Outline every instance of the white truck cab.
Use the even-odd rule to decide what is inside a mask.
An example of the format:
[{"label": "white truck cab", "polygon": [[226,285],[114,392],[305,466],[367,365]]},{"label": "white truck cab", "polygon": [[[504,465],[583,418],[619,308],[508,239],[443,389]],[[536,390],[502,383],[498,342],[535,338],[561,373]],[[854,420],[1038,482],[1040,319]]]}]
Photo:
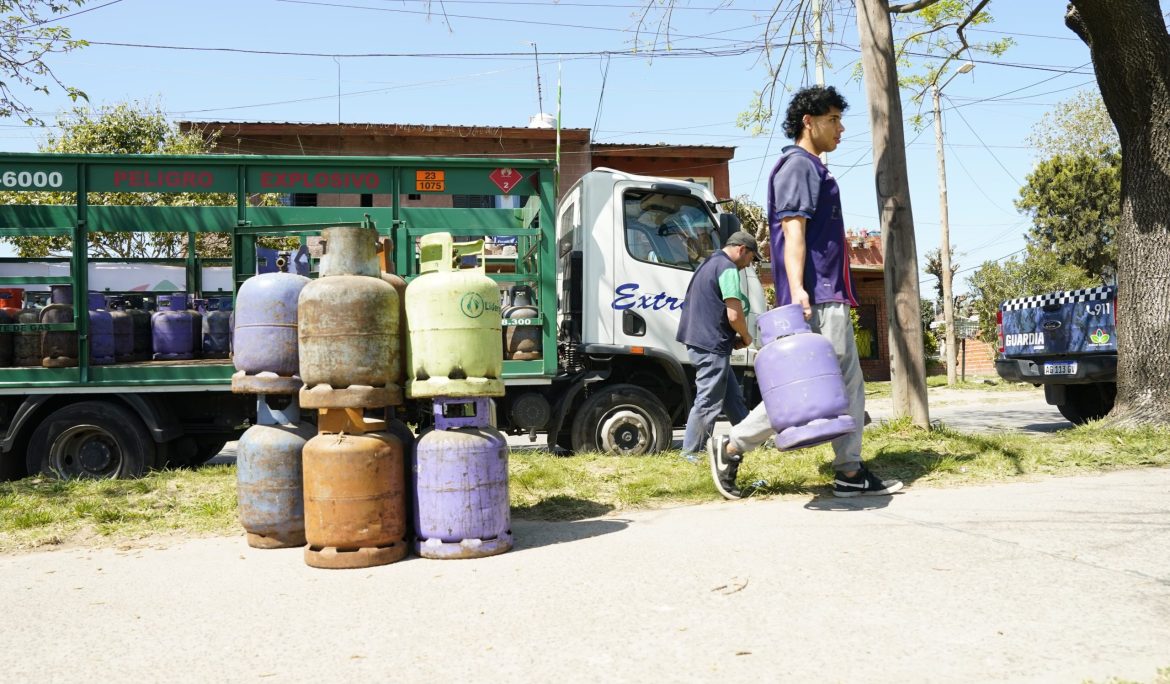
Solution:
[{"label": "white truck cab", "polygon": [[[648,453],[670,448],[673,428],[683,426],[693,398],[693,373],[684,347],[674,339],[688,285],[695,269],[739,226],[733,214],[720,212],[714,195],[704,185],[686,181],[640,176],[601,167],[584,175],[561,200],[557,215],[558,265],[558,328],[563,366],[582,375],[565,407],[557,443],[573,450]],[[763,290],[753,268],[740,271],[749,301],[749,328],[755,338],[755,319],[767,308]],[[750,348],[735,353],[732,363],[746,370],[750,393],[756,391],[750,370],[756,351]]]}]

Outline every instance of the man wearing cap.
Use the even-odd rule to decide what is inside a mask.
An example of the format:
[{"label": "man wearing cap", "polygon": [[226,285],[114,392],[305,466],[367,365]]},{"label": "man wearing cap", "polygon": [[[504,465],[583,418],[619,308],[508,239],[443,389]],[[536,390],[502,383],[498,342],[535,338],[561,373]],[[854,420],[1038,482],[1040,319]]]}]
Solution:
[{"label": "man wearing cap", "polygon": [[732,373],[730,358],[732,351],[751,344],[752,339],[747,326],[748,300],[740,285],[739,270],[748,267],[759,255],[757,241],[751,234],[740,230],[729,237],[721,250],[714,251],[696,270],[689,283],[675,340],[685,345],[696,375],[695,399],[687,420],[683,446],[683,457],[694,463],[699,462],[718,416],[722,413],[735,425],[748,414],[740,386]]}]

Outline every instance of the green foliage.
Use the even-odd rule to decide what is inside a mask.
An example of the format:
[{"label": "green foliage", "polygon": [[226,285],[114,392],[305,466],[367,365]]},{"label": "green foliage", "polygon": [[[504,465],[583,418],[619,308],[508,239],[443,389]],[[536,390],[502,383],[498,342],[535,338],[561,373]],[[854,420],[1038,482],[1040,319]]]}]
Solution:
[{"label": "green foliage", "polygon": [[85,93],[78,89],[64,84],[58,79],[45,59],[55,53],[66,53],[87,45],[86,41],[73,39],[68,28],[52,24],[57,19],[52,15],[60,15],[84,4],[85,0],[0,0],[0,101],[0,117],[19,117],[28,125],[44,125],[42,121],[14,89],[27,89],[48,95],[51,84],[61,88],[72,101],[88,99]]},{"label": "green foliage", "polygon": [[[1003,55],[1015,42],[1009,38],[985,42],[961,42],[955,30],[970,15],[978,0],[940,0],[911,14],[892,16],[900,86],[912,92],[911,101],[920,104],[932,85],[943,83],[956,66],[956,60],[970,58],[977,55],[995,57]],[[965,28],[984,26],[994,23],[994,18],[985,9],[971,17]],[[911,117],[911,124],[919,130],[929,122],[918,114]],[[930,57],[912,60],[909,53],[926,54]]]},{"label": "green foliage", "polygon": [[[93,110],[79,107],[59,118],[60,136],[50,136],[40,148],[41,152],[61,153],[186,155],[211,153],[218,135],[194,131],[183,133],[168,122],[161,106],[139,103],[122,103]],[[175,258],[185,256],[187,236],[182,233],[89,232],[89,255],[104,257],[144,257]],[[235,196],[230,194],[158,193],[89,193],[89,205],[201,206],[235,206]],[[31,258],[72,253],[72,240],[66,236],[37,237],[24,236],[0,238],[15,245],[19,257]],[[0,192],[0,203],[16,205],[75,204],[77,195],[71,192]],[[230,236],[223,234],[207,233],[196,235],[196,253],[202,257],[227,257],[231,254]],[[266,197],[268,203],[276,200]]]},{"label": "green foliage", "polygon": [[[926,251],[924,256],[925,260],[925,265],[922,270],[935,278],[936,297],[935,302],[941,310],[943,304],[941,250],[937,248]],[[952,257],[951,259],[952,291],[953,289],[953,276],[960,268],[959,264],[953,256],[957,253],[953,244],[951,250]]]},{"label": "green foliage", "polygon": [[1121,173],[1121,154],[1115,150],[1098,153],[1059,154],[1040,163],[1027,177],[1027,184],[1022,188],[1015,207],[1031,216],[1033,223],[1028,235],[1029,243],[1054,251],[1060,263],[1073,264],[1093,275],[1108,275],[1116,272],[1117,250],[1115,238],[1120,221]]},{"label": "green foliage", "polygon": [[935,304],[927,299],[920,299],[920,312],[923,334],[924,355],[928,358],[938,357],[939,351],[939,346],[936,331],[930,328],[931,323],[935,320]]},{"label": "green foliage", "polygon": [[1013,257],[1002,262],[987,261],[967,280],[973,295],[971,306],[979,321],[979,338],[993,343],[996,338],[996,314],[1001,303],[1006,300],[1061,290],[1079,289],[1097,284],[1097,280],[1076,265],[1061,263],[1056,253],[1029,245],[1024,260]]},{"label": "green foliage", "polygon": [[1044,157],[1089,155],[1094,157],[1120,152],[1120,146],[1115,127],[1101,98],[1099,91],[1092,89],[1078,92],[1075,96],[1058,104],[1037,123],[1028,139],[1028,143],[1037,148]]}]

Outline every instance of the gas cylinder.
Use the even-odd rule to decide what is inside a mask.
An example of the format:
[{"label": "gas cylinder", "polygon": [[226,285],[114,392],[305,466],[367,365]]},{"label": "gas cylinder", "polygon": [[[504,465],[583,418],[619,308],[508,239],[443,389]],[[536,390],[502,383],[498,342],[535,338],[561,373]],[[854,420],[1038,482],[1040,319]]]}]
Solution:
[{"label": "gas cylinder", "polygon": [[214,298],[207,300],[207,311],[202,319],[203,358],[228,358],[229,352],[229,342],[231,333],[230,320],[232,307],[230,298]]},{"label": "gas cylinder", "polygon": [[0,288],[0,311],[9,315],[9,317],[15,319],[19,314],[22,309],[23,294],[24,292],[22,288]]},{"label": "gas cylinder", "polygon": [[[410,329],[408,396],[416,398],[449,397],[504,396],[502,376],[503,352],[498,286],[484,274],[481,260],[483,241],[454,244],[450,233],[433,233],[420,239],[420,275],[408,285],[406,306]],[[478,267],[457,270],[455,256],[477,258]]]},{"label": "gas cylinder", "polygon": [[402,398],[396,353],[400,322],[398,296],[393,286],[381,279],[376,252],[377,233],[373,227],[335,226],[323,230],[324,251],[320,264],[320,276],[301,291],[298,304],[300,370],[305,387],[301,390],[301,405],[307,408],[371,408],[401,404]]},{"label": "gas cylinder", "polygon": [[107,297],[106,307],[112,319],[114,344],[114,354],[116,361],[120,363],[134,360],[133,355],[134,348],[133,329],[133,319],[127,311],[127,305],[124,300],[114,297]]},{"label": "gas cylinder", "polygon": [[422,557],[440,559],[471,558],[485,557],[505,552],[512,548],[508,486],[508,447],[505,437],[488,423],[490,398],[474,398],[475,416],[457,417],[445,415],[450,407],[468,403],[466,399],[439,399],[434,401],[435,428],[422,435],[416,443],[413,461],[414,515],[416,552]]},{"label": "gas cylinder", "polygon": [[[13,366],[14,345],[15,334],[12,332],[0,331],[0,367],[9,367]],[[10,324],[15,322],[15,319],[4,309],[0,307],[0,324]]]},{"label": "gas cylinder", "polygon": [[91,292],[87,295],[89,326],[89,360],[91,365],[106,365],[113,364],[115,360],[115,350],[114,327],[112,316],[105,308],[106,304],[105,296],[99,293]]},{"label": "gas cylinder", "polygon": [[[38,366],[42,365],[41,340],[41,333],[36,331],[16,332],[13,341],[14,346],[13,365],[19,367]],[[39,311],[31,306],[29,308],[21,309],[14,322],[22,324],[34,324],[39,322]]]},{"label": "gas cylinder", "polygon": [[[21,310],[21,304],[23,297],[23,288],[0,288],[0,324],[9,324],[16,323]],[[17,333],[11,332],[0,332],[0,367],[9,367],[13,365],[14,357],[14,346]]]},{"label": "gas cylinder", "polygon": [[297,302],[303,288],[311,282],[309,278],[288,272],[288,254],[281,254],[276,261],[280,271],[257,275],[247,279],[237,291],[234,311],[230,314],[233,322],[232,337],[233,364],[237,372],[232,376],[233,392],[280,394],[297,393],[302,385],[299,371]]},{"label": "gas cylinder", "polygon": [[406,556],[403,452],[400,440],[387,432],[372,432],[364,434],[319,434],[308,441],[303,453],[305,525],[306,541],[305,562],[313,568],[358,568],[389,564]]},{"label": "gas cylinder", "polygon": [[758,323],[762,348],[755,360],[755,370],[761,393],[771,425],[776,432],[775,445],[778,450],[793,450],[826,442],[854,431],[857,425],[848,412],[848,402],[837,357],[829,340],[812,332],[804,318],[801,304],[790,304],[773,309],[760,316]]},{"label": "gas cylinder", "polygon": [[184,360],[194,358],[194,331],[185,293],[176,293],[169,296],[159,295],[158,300],[159,310],[154,313],[151,320],[154,353],[153,360]]},{"label": "gas cylinder", "polygon": [[[41,343],[42,365],[46,367],[72,367],[78,365],[78,339],[76,331],[47,331],[42,334]],[[39,311],[39,323],[70,323],[74,321],[74,310],[72,304],[72,285],[52,285],[51,290],[51,303]]]},{"label": "gas cylinder", "polygon": [[[542,352],[541,326],[537,325],[517,325],[503,328],[504,358],[515,360],[529,360],[541,358]],[[535,319],[539,317],[539,311],[533,302],[532,289],[527,285],[514,285],[510,291],[511,305],[502,311],[502,319]]]},{"label": "gas cylinder", "polygon": [[126,307],[125,311],[129,315],[132,325],[133,350],[130,360],[141,361],[150,359],[153,352],[153,338],[151,326],[151,314],[145,310],[143,296],[128,296],[124,300]]},{"label": "gas cylinder", "polygon": [[205,300],[197,299],[193,296],[188,299],[188,307],[186,311],[191,332],[192,348],[192,358],[202,358],[202,341],[203,319],[202,307]]},{"label": "gas cylinder", "polygon": [[381,260],[381,279],[393,287],[397,295],[397,304],[399,321],[397,338],[392,341],[391,359],[393,376],[399,384],[407,377],[406,358],[408,343],[408,323],[406,315],[406,300],[405,293],[407,286],[405,279],[396,274],[394,262],[394,244],[391,238],[380,238],[378,248]]},{"label": "gas cylinder", "polygon": [[247,534],[248,545],[266,549],[305,545],[305,535],[302,456],[305,445],[314,435],[315,431],[312,425],[300,421],[295,404],[280,412],[267,411],[267,399],[263,396],[258,398],[258,424],[251,427],[240,437],[237,449],[237,474],[239,519]]}]

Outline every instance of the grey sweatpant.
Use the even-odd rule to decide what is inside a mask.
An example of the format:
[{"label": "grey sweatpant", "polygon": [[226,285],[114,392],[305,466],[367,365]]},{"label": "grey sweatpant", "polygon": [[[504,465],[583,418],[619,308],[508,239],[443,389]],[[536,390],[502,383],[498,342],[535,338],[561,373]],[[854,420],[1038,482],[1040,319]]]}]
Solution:
[{"label": "grey sweatpant", "polygon": [[[849,403],[849,413],[856,422],[856,431],[831,441],[835,455],[833,465],[836,471],[852,471],[860,467],[863,424],[865,407],[864,382],[860,366],[848,304],[831,302],[812,305],[812,314],[809,323],[813,331],[825,337],[831,342],[839,362]],[[761,445],[774,434],[762,400],[744,420],[733,426],[729,434],[729,440],[739,454],[745,454]]]}]

